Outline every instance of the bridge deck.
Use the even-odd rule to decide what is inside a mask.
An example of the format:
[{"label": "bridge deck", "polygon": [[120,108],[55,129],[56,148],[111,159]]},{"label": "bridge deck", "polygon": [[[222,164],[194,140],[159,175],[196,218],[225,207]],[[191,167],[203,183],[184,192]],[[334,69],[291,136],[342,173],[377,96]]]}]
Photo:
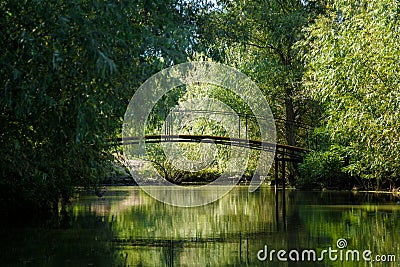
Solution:
[{"label": "bridge deck", "polygon": [[[308,152],[309,150],[303,148],[281,144],[275,144],[258,140],[251,140],[240,138],[223,137],[219,136],[203,135],[146,135],[144,139],[146,143],[173,142],[195,142],[212,143],[226,145],[230,145],[252,149],[268,151],[273,152],[275,151],[275,159],[280,160],[298,162],[302,161],[304,154]],[[117,144],[123,145],[138,144],[142,138],[139,137],[129,137],[125,138],[117,138]]]}]

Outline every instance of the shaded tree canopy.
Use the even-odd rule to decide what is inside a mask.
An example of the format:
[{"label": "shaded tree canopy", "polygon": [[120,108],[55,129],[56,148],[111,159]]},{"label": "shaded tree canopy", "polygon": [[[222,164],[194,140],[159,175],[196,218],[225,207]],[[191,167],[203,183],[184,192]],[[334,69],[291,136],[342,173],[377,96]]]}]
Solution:
[{"label": "shaded tree canopy", "polygon": [[104,174],[110,155],[105,146],[108,139],[115,137],[119,133],[125,108],[136,87],[152,74],[167,66],[186,61],[195,45],[193,35],[195,24],[192,15],[199,8],[181,1],[165,0],[155,3],[151,1],[17,1],[0,1],[0,35],[2,52],[0,56],[0,78],[2,90],[0,101],[0,121],[2,132],[0,136],[1,152],[0,166],[1,176],[0,181],[2,204],[12,203],[20,206],[29,205],[45,209],[51,206],[56,209],[59,197],[67,200],[72,194],[74,186],[95,184]]}]

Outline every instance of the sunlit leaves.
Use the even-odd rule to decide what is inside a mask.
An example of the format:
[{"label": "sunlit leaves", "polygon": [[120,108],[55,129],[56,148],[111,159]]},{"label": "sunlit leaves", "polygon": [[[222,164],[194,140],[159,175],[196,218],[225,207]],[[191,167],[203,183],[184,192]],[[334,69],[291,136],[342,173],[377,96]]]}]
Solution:
[{"label": "sunlit leaves", "polygon": [[[300,51],[295,45],[303,36],[302,28],[310,23],[315,16],[319,13],[321,8],[312,1],[308,2],[294,0],[288,1],[244,1],[240,0],[230,1],[217,1],[218,7],[205,17],[205,21],[200,30],[202,40],[207,44],[207,55],[216,60],[235,67],[239,69],[254,80],[263,92],[268,100],[275,117],[305,123],[314,123],[313,118],[318,116],[313,102],[299,94],[302,90],[303,63]],[[291,126],[284,126],[278,133],[279,142],[294,145],[305,146],[302,138],[298,138],[299,134],[304,135],[301,130]]]},{"label": "sunlit leaves", "polygon": [[399,97],[400,85],[399,68],[400,52],[398,45],[400,38],[400,24],[397,3],[390,1],[362,1],[357,4],[347,2],[337,1],[331,11],[324,17],[320,17],[307,31],[308,41],[304,43],[307,51],[306,56],[308,69],[306,83],[310,93],[326,106],[326,129],[331,138],[332,142],[340,144],[346,148],[342,151],[350,156],[350,164],[346,169],[351,175],[376,179],[378,187],[382,182],[387,186],[397,183],[400,176],[398,143],[400,139],[398,122],[400,113]]}]

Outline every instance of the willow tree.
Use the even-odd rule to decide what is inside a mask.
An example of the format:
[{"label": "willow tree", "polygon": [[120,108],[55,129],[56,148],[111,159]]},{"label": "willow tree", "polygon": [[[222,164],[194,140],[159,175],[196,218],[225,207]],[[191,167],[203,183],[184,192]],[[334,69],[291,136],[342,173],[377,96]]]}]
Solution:
[{"label": "willow tree", "polygon": [[[237,0],[233,1],[223,1],[218,1],[215,9],[210,12],[209,16],[204,17],[202,36],[205,43],[207,54],[213,58],[238,68],[255,80],[266,96],[276,118],[284,119],[286,123],[278,125],[278,133],[279,141],[294,146],[304,146],[306,141],[298,136],[300,131],[296,123],[312,123],[316,121],[317,113],[313,102],[299,94],[303,89],[302,84],[302,77],[304,69],[301,55],[296,43],[304,38],[302,29],[312,21],[318,13],[323,10],[322,6],[318,6],[314,1],[305,1],[295,0],[283,1],[279,0],[267,1],[256,0],[252,1]],[[296,166],[292,167],[292,172],[295,172]]]},{"label": "willow tree", "polygon": [[361,186],[371,188],[390,187],[399,186],[400,178],[400,81],[399,72],[400,50],[398,45],[400,41],[400,21],[399,4],[395,1],[384,0],[380,1],[334,1],[334,5],[328,6],[327,16],[321,16],[307,31],[307,41],[303,43],[306,50],[307,70],[306,77],[307,91],[325,106],[325,125],[324,129],[331,145],[347,162],[342,170],[355,177],[359,177]]},{"label": "willow tree", "polygon": [[0,1],[0,48],[0,82],[2,90],[0,98],[0,150],[2,156],[0,160],[0,209],[8,211],[19,208],[35,211],[57,210],[59,199],[68,200],[77,184],[88,186],[96,183],[104,174],[106,163],[110,156],[106,144],[108,139],[116,136],[122,125],[122,119],[126,106],[136,87],[152,74],[166,66],[186,60],[192,46],[191,7],[180,1],[166,0],[155,3],[148,1],[31,1],[17,0],[13,1]]}]

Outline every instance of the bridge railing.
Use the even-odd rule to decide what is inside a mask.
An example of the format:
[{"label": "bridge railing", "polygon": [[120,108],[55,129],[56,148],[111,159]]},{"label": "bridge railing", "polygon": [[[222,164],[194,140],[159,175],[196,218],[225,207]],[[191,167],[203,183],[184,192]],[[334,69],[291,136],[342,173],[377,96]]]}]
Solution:
[{"label": "bridge railing", "polygon": [[[231,116],[237,116],[237,138],[252,139],[256,139],[257,133],[249,132],[250,126],[260,120],[268,123],[272,118],[257,116],[253,114],[225,112],[219,111],[184,109],[186,110],[181,109],[170,112],[172,113],[165,122],[164,135],[172,135],[177,134],[174,129],[172,121],[177,114],[183,114],[187,113],[198,114],[212,115]],[[316,147],[318,140],[312,139],[313,133],[313,128],[311,125],[304,123],[295,121],[291,121],[281,118],[273,118],[277,134],[277,140],[283,143],[285,139],[286,128],[285,128],[288,123],[291,123],[298,130],[296,131],[298,139],[301,140],[301,145],[305,147],[310,150]]]},{"label": "bridge railing", "polygon": [[[225,137],[208,135],[147,135],[143,138],[133,137],[118,138],[114,144],[115,145],[133,145],[138,144],[141,142],[151,143],[170,142],[186,142],[207,143],[207,142],[216,144],[237,146],[252,149],[274,152],[274,170],[275,176],[274,180],[275,188],[280,182],[284,188],[285,187],[286,173],[286,162],[302,162],[304,156],[308,151],[308,149],[280,144],[274,144],[257,140],[251,140],[240,138]],[[279,180],[279,168],[281,171],[281,177]]]},{"label": "bridge railing", "polygon": [[146,135],[144,140],[138,137],[134,137],[118,138],[116,145],[131,145],[138,144],[142,141],[151,144],[151,143],[170,142],[179,142],[186,143],[184,142],[205,143],[211,143],[223,145],[229,145],[252,149],[258,150],[262,150],[270,152],[275,152],[275,157],[279,160],[298,162],[302,161],[303,155],[309,151],[304,148],[297,147],[281,144],[276,144],[265,142],[258,140],[251,140],[240,138],[223,137],[219,136],[205,135]]}]

